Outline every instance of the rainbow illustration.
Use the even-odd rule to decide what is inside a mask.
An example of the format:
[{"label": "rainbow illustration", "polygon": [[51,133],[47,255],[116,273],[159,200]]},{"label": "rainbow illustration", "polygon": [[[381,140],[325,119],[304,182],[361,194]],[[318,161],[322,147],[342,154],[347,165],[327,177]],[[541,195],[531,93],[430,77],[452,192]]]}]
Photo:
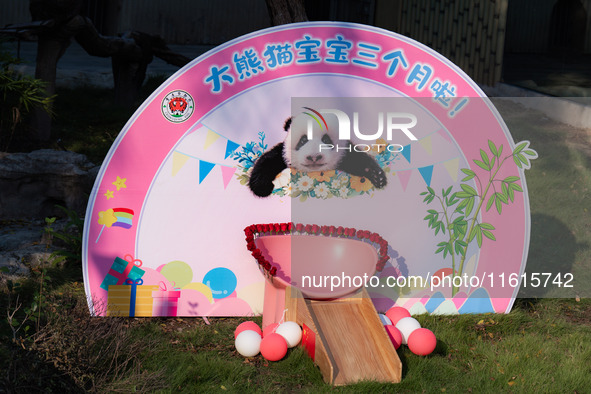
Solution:
[{"label": "rainbow illustration", "polygon": [[[311,108],[307,107],[302,107],[312,112],[317,115],[320,119],[308,112],[302,112],[305,114],[313,118],[318,124],[320,127],[322,131],[323,128],[323,123],[326,130],[328,130],[328,126],[326,121],[322,115],[317,111]],[[319,121],[322,120],[322,123]]]},{"label": "rainbow illustration", "polygon": [[133,225],[133,220],[134,212],[132,209],[124,208],[111,208],[104,211],[99,212],[98,224],[103,226],[102,227],[99,234],[95,242],[96,243],[98,242],[106,226],[109,228],[113,226],[120,227],[126,229],[130,229]]},{"label": "rainbow illustration", "polygon": [[111,225],[114,226],[121,227],[127,229],[131,228],[133,224],[133,220],[134,212],[132,209],[124,208],[114,208],[113,211],[114,215],[118,220]]}]

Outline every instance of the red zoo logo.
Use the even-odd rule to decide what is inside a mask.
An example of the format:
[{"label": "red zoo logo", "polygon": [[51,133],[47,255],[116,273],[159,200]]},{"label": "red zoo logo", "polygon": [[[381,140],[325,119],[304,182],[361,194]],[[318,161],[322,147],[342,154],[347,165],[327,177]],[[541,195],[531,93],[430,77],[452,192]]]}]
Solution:
[{"label": "red zoo logo", "polygon": [[176,98],[171,99],[168,104],[170,111],[174,114],[182,114],[186,109],[188,104],[187,102],[184,98],[178,97],[174,97]]}]

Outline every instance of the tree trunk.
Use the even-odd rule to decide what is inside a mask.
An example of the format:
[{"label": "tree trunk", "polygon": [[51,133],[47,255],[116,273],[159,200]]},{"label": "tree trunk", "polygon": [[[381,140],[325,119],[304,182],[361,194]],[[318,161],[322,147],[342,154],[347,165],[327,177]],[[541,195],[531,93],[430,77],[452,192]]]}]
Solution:
[{"label": "tree trunk", "polygon": [[[65,52],[70,43],[70,39],[62,36],[48,35],[39,37],[38,41],[35,78],[42,80],[46,83],[46,95],[49,97],[55,94],[56,70],[58,61]],[[47,141],[50,139],[51,119],[51,115],[42,108],[36,106],[32,112],[31,122],[33,127],[35,139],[39,141]]]},{"label": "tree trunk", "polygon": [[[137,32],[130,33],[123,37],[101,35],[91,20],[81,14],[83,0],[30,0],[30,11],[34,21],[45,21],[40,25],[36,69],[36,78],[46,81],[48,97],[55,94],[56,69],[58,61],[65,51],[73,37],[90,56],[111,57],[115,84],[115,100],[118,105],[131,106],[135,103],[146,75],[147,67],[155,55],[169,63],[181,67],[191,61],[187,57],[172,52],[160,37]],[[34,109],[32,123],[37,141],[46,141],[50,139],[51,119],[50,115],[40,109]],[[107,0],[107,28],[113,29],[123,0]]]},{"label": "tree trunk", "polygon": [[303,22],[308,20],[304,5],[303,0],[266,0],[267,7],[272,26],[297,22]]}]

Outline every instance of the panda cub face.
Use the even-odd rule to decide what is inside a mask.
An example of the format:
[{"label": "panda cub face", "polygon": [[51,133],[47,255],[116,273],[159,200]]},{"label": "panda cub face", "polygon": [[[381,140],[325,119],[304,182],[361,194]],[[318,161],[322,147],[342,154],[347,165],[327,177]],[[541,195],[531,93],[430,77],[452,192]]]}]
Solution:
[{"label": "panda cub face", "polygon": [[[345,154],[344,150],[337,151],[336,149],[320,149],[321,144],[329,144],[336,147],[338,144],[338,122],[335,117],[327,117],[326,124],[320,124],[306,114],[300,114],[295,117],[287,120],[284,127],[288,134],[284,142],[283,156],[287,166],[299,171],[307,172],[314,171],[324,171],[337,169]],[[311,125],[313,133],[312,139],[308,138],[308,128]]]}]

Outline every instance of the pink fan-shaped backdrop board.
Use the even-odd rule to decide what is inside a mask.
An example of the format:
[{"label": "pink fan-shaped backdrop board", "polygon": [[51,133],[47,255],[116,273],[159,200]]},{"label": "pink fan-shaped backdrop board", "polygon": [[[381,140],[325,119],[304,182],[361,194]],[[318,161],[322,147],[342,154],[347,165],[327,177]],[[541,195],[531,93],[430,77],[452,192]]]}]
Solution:
[{"label": "pink fan-shaped backdrop board", "polygon": [[[474,161],[478,160],[493,168],[517,147],[500,116],[475,83],[455,65],[431,49],[403,36],[374,27],[345,23],[312,22],[275,27],[245,35],[207,52],[174,74],[145,101],[121,131],[101,167],[88,204],[83,241],[83,264],[85,287],[93,315],[156,316],[238,316],[262,313],[265,278],[245,246],[243,228],[254,223],[297,222],[363,228],[378,233],[390,243],[388,263],[367,288],[379,310],[396,304],[435,313],[509,312],[519,288],[491,280],[524,273],[529,242],[529,206],[523,169],[509,158],[494,175],[501,180],[493,186],[494,192],[512,194],[499,215],[495,201],[487,208],[488,198],[481,204],[490,172]],[[367,188],[363,178],[342,173],[297,175],[292,185],[278,177],[273,195],[265,198],[254,197],[247,185],[253,160],[284,139],[283,122],[290,116],[295,98],[335,98],[367,98],[398,99],[396,112],[413,114],[418,121],[412,129],[415,140],[397,134],[397,150],[376,158],[389,179],[386,188]],[[439,250],[450,234],[431,227],[445,215],[438,199],[428,205],[424,200],[429,189],[440,196],[449,188],[461,196],[455,206],[475,193],[464,233],[475,227],[480,234],[454,248],[454,254]],[[433,287],[432,277],[443,278],[455,271],[469,278],[453,288]],[[327,201],[339,212],[347,208],[348,215],[319,215]],[[426,280],[422,283],[403,283],[402,279],[416,276]],[[425,220],[431,209],[440,213],[435,221]],[[353,214],[345,204],[353,201],[360,212]]]}]

